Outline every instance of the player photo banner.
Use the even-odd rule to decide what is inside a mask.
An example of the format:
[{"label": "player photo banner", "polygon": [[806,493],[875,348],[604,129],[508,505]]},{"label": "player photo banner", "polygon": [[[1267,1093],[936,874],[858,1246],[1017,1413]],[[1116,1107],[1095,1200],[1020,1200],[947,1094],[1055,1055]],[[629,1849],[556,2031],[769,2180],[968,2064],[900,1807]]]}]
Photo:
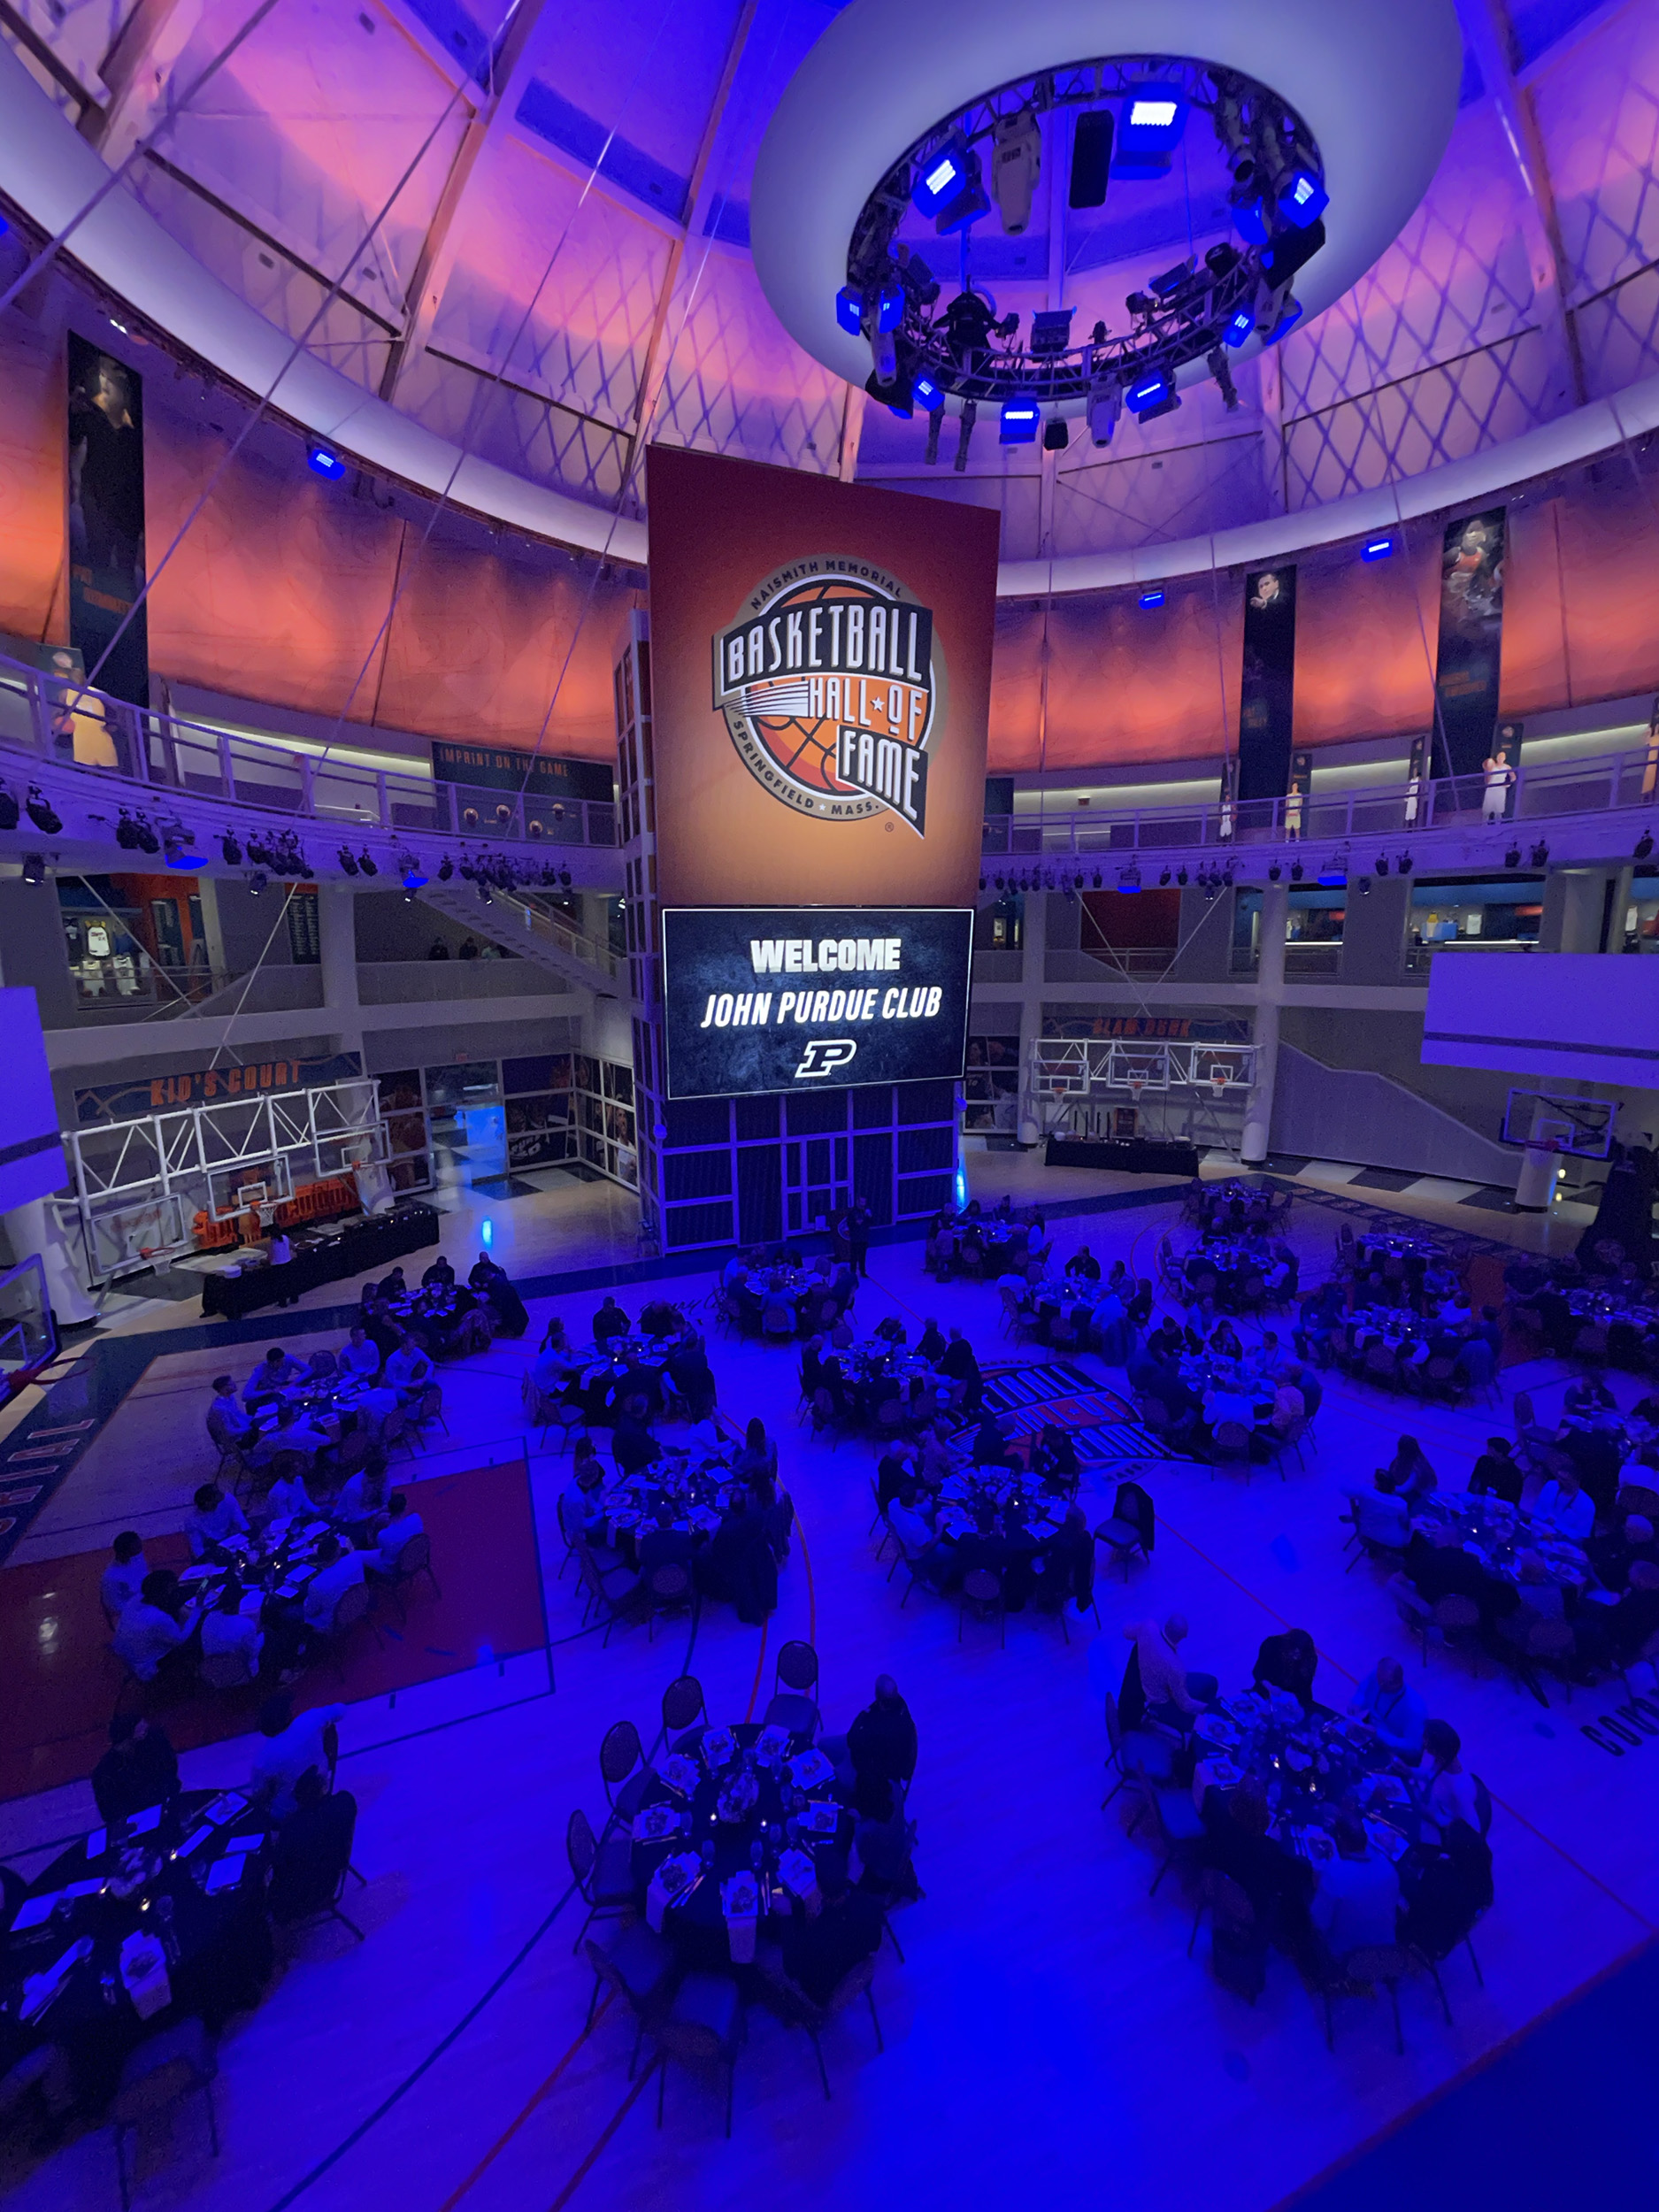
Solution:
[{"label": "player photo banner", "polygon": [[665,904],[964,905],[975,895],[981,849],[998,525],[988,511],[856,486],[807,473],[654,446],[648,457],[653,739],[658,895]]},{"label": "player photo banner", "polygon": [[1490,775],[1498,713],[1507,515],[1502,508],[1448,524],[1443,539],[1440,626],[1436,676],[1436,708],[1444,759],[1436,764],[1441,772],[1463,779]]},{"label": "player photo banner", "polygon": [[1288,794],[1292,751],[1296,613],[1296,569],[1292,565],[1251,572],[1246,576],[1239,751],[1238,797],[1243,802],[1279,798]]},{"label": "player photo banner", "polygon": [[922,837],[926,833],[927,749],[933,704],[932,611],[906,601],[896,580],[871,583],[869,565],[833,557],[786,569],[755,593],[744,618],[715,640],[714,697],[741,757],[761,786],[801,811],[828,820],[859,821],[887,809]]}]

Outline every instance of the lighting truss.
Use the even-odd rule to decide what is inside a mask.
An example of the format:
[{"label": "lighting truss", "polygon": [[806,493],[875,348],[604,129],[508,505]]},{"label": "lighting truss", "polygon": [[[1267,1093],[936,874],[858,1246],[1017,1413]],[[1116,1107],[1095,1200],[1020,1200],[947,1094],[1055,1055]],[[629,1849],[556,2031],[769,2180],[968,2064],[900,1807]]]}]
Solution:
[{"label": "lighting truss", "polygon": [[[916,379],[966,401],[999,403],[1016,396],[1050,405],[1088,401],[1092,382],[1115,375],[1125,388],[1161,372],[1173,382],[1178,371],[1258,328],[1269,338],[1284,327],[1294,272],[1275,280],[1263,256],[1293,236],[1297,267],[1323,245],[1323,226],[1303,219],[1310,193],[1324,206],[1323,158],[1308,126],[1279,96],[1240,73],[1193,60],[1143,56],[1095,59],[1004,85],[944,117],[901,156],[861,209],[849,245],[846,294],[864,306],[902,292],[902,313],[881,324],[895,348],[892,373],[868,388],[909,413]],[[916,180],[951,146],[982,151],[988,170],[997,128],[1023,112],[1101,106],[1153,77],[1178,88],[1194,112],[1209,115],[1229,173],[1237,243],[1212,251],[1187,271],[1171,271],[1130,297],[1131,331],[1110,335],[1101,324],[1089,338],[1056,353],[1033,353],[1011,327],[982,316],[983,332],[952,334],[949,311],[973,286],[948,300],[923,262],[898,241]]]}]

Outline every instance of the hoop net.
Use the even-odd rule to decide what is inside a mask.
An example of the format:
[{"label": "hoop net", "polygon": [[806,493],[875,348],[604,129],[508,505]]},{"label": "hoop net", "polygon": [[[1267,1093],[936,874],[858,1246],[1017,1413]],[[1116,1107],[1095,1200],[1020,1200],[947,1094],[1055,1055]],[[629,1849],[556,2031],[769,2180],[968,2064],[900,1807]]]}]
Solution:
[{"label": "hoop net", "polygon": [[1228,1086],[1229,1077],[1228,1071],[1225,1067],[1216,1066],[1210,1070],[1209,1079],[1214,1100],[1217,1102],[1221,1101]]},{"label": "hoop net", "polygon": [[1141,1077],[1131,1077],[1128,1085],[1133,1102],[1137,1105],[1146,1087],[1145,1078]]}]

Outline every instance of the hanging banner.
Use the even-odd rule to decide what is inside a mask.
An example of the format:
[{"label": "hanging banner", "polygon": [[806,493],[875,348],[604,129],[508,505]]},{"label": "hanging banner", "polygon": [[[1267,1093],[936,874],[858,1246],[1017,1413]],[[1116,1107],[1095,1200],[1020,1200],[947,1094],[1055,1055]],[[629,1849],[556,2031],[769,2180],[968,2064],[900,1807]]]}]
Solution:
[{"label": "hanging banner", "polygon": [[82,1126],[114,1124],[179,1109],[322,1087],[363,1077],[360,1055],[343,1051],[323,1058],[287,1057],[85,1087],[74,1093],[77,1123]]},{"label": "hanging banner", "polygon": [[1296,570],[1290,566],[1253,572],[1246,576],[1239,751],[1240,768],[1238,795],[1241,802],[1284,797],[1288,789],[1291,759],[1295,637]]},{"label": "hanging banner", "polygon": [[657,888],[664,904],[970,905],[984,847],[987,741],[999,524],[990,511],[656,445],[648,453]]},{"label": "hanging banner", "polygon": [[1492,755],[1498,712],[1506,517],[1502,508],[1448,525],[1443,541],[1440,627],[1436,679],[1437,718],[1443,757],[1436,764],[1440,772],[1462,778],[1480,775]]},{"label": "hanging banner", "polygon": [[104,662],[96,680],[98,689],[139,705],[150,704],[147,619],[142,607],[121,632],[145,581],[145,519],[142,383],[135,373],[71,331],[67,338],[69,615],[71,644],[81,652],[88,672]]}]

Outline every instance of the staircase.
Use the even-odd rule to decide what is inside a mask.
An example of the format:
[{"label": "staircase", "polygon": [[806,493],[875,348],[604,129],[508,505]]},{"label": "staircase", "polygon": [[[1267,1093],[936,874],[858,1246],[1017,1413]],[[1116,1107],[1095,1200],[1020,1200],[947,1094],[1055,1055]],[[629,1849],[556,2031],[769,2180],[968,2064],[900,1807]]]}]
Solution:
[{"label": "staircase", "polygon": [[1271,1131],[1273,1151],[1514,1188],[1519,1152],[1493,1141],[1394,1079],[1376,1071],[1331,1066],[1284,1042],[1279,1043]]},{"label": "staircase", "polygon": [[569,983],[603,996],[626,997],[628,992],[627,962],[576,929],[564,918],[552,916],[515,894],[494,889],[487,904],[471,884],[430,881],[419,894],[421,900],[467,928]]}]

